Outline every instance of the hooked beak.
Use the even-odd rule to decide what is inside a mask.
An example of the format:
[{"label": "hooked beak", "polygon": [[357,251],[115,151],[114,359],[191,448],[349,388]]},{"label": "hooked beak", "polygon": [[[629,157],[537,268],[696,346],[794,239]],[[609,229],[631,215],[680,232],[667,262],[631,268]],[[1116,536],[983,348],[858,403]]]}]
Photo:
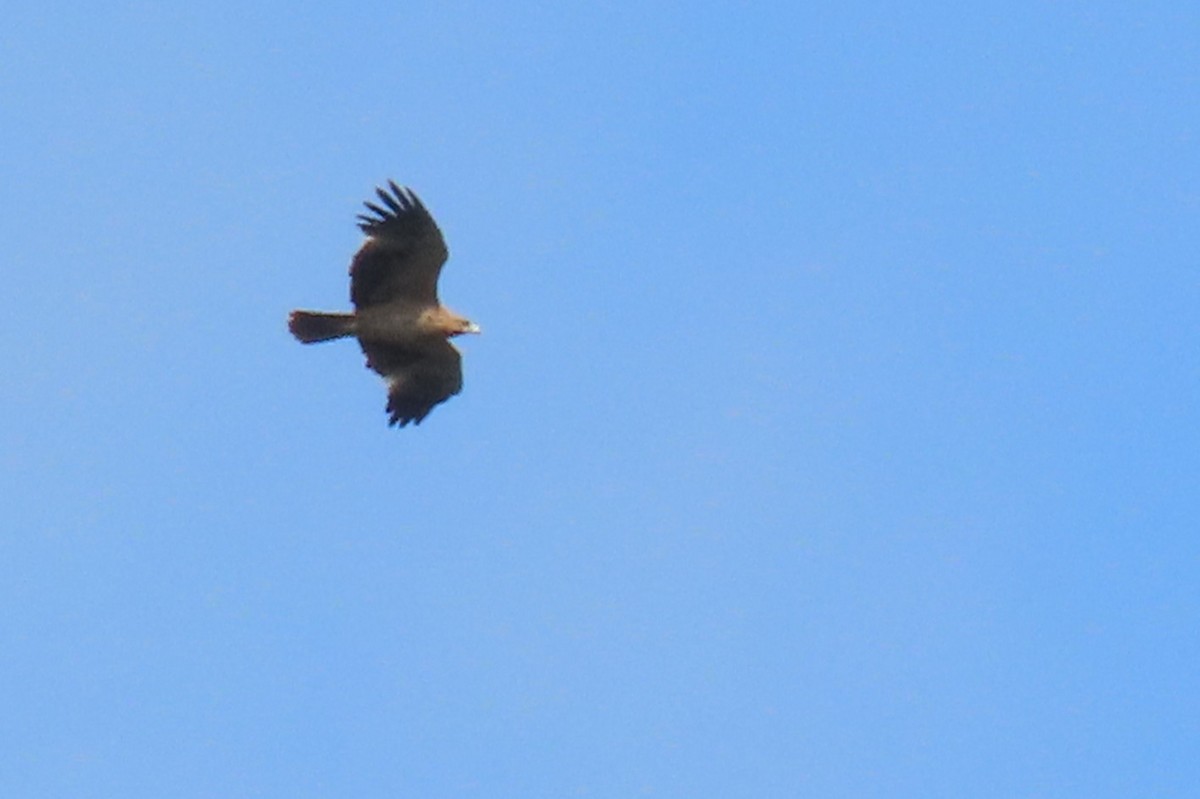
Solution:
[{"label": "hooked beak", "polygon": [[463,332],[471,334],[481,334],[482,331],[478,324],[472,323],[471,321]]}]

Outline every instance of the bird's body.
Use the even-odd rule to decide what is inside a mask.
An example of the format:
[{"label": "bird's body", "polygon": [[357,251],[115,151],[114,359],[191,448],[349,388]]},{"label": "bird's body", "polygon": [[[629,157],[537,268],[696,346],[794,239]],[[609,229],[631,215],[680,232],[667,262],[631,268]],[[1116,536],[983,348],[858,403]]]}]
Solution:
[{"label": "bird's body", "polygon": [[462,386],[461,355],[448,339],[461,334],[480,332],[476,325],[439,304],[436,281],[449,254],[441,234],[427,210],[413,192],[389,182],[391,192],[375,190],[386,208],[370,202],[364,204],[375,216],[359,215],[360,226],[369,237],[351,261],[351,298],[356,310],[352,313],[330,313],[296,310],[289,316],[289,331],[304,344],[356,336],[371,368],[389,381],[389,425],[419,424],[435,406],[460,392]]}]

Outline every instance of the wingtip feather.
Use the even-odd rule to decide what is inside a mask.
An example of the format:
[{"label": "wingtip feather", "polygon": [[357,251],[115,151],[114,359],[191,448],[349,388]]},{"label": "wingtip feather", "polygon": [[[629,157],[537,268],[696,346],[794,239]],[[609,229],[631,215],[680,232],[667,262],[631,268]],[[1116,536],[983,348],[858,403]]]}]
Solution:
[{"label": "wingtip feather", "polygon": [[402,197],[399,195],[395,199],[381,188],[376,188],[376,194],[391,210],[392,214],[398,214],[403,212],[404,207],[401,201]]}]

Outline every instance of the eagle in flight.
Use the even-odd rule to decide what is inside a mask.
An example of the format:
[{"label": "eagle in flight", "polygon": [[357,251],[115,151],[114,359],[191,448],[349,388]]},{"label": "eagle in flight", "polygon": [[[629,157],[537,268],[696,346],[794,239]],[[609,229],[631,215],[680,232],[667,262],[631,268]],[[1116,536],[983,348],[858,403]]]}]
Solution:
[{"label": "eagle in flight", "polygon": [[462,385],[461,355],[448,339],[464,333],[480,333],[479,326],[439,304],[436,282],[449,253],[443,238],[431,215],[413,191],[389,181],[389,190],[375,189],[381,204],[363,203],[371,214],[359,214],[359,226],[368,237],[350,264],[352,313],[332,313],[296,310],[289,315],[289,330],[296,339],[306,344],[353,336],[357,338],[370,368],[384,377],[388,385],[389,425],[419,424],[434,407],[460,392]]}]

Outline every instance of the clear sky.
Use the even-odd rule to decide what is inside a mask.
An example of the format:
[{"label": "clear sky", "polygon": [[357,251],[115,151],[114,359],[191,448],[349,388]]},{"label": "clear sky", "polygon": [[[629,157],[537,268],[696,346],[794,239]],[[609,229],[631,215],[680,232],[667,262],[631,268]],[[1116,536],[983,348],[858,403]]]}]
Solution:
[{"label": "clear sky", "polygon": [[[9,2],[0,31],[0,258],[5,290],[0,333],[0,795],[7,798],[645,797],[1184,797],[1200,784],[1200,11],[1194,2],[231,3]],[[452,250],[441,297],[485,329],[464,343],[466,390],[414,429],[387,428],[384,389],[352,341],[302,348],[284,330],[291,307],[345,308],[359,203],[389,177],[416,188],[439,222]]]}]

